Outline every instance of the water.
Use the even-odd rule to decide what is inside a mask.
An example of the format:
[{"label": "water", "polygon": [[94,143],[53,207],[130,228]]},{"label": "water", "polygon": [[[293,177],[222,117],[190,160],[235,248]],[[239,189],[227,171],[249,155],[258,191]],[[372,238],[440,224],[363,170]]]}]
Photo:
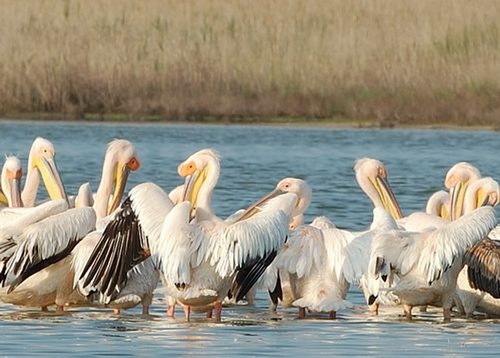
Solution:
[{"label": "water", "polygon": [[[145,181],[154,181],[168,191],[183,182],[176,172],[177,165],[195,151],[207,147],[215,148],[222,156],[221,176],[213,198],[216,212],[223,217],[247,205],[270,190],[284,177],[292,176],[306,179],[313,189],[313,201],[306,215],[306,222],[319,215],[326,215],[340,227],[355,230],[364,229],[371,221],[371,204],[356,184],[352,168],[355,160],[365,156],[377,158],[384,162],[389,172],[389,180],[405,214],[424,209],[427,198],[436,190],[442,189],[445,172],[458,161],[469,161],[478,167],[483,175],[499,179],[498,154],[500,150],[500,133],[485,131],[345,129],[243,126],[224,126],[16,122],[0,121],[0,153],[18,154],[25,168],[29,149],[34,138],[42,135],[56,145],[58,167],[68,193],[76,193],[81,183],[90,182],[94,191],[98,184],[106,143],[115,138],[126,138],[136,144],[142,163],[141,171],[130,174],[128,188]],[[128,310],[118,317],[103,309],[76,309],[62,315],[41,312],[0,304],[0,354],[4,356],[61,354],[79,356],[94,354],[127,356],[194,355],[230,356],[295,355],[422,355],[465,356],[485,354],[496,355],[499,349],[500,319],[470,319],[454,318],[451,323],[441,323],[442,315],[438,309],[432,309],[427,313],[421,313],[411,322],[401,319],[401,308],[383,308],[380,317],[370,317],[364,305],[363,297],[357,288],[352,288],[348,297],[356,306],[353,310],[340,311],[336,321],[331,321],[320,315],[307,320],[297,320],[295,309],[280,309],[277,318],[268,314],[266,294],[259,292],[255,308],[243,306],[224,308],[222,323],[217,324],[196,316],[190,324],[183,321],[182,312],[178,311],[175,319],[167,319],[162,295],[156,295],[149,317],[141,316],[139,307]]]}]

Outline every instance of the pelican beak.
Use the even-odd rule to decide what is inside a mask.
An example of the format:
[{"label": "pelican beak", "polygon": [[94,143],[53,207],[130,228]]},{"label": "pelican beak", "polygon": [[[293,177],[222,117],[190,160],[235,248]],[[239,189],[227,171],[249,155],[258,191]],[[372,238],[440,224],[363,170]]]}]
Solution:
[{"label": "pelican beak", "polygon": [[112,200],[107,210],[107,215],[109,215],[115,211],[121,203],[130,171],[137,171],[140,167],[140,161],[136,158],[132,158],[126,165],[118,164],[115,169],[115,186],[114,191],[112,196]]},{"label": "pelican beak", "polygon": [[448,210],[446,205],[441,205],[439,209],[439,215],[441,218],[449,220],[450,218],[450,214],[449,210]]},{"label": "pelican beak", "polygon": [[190,162],[186,163],[182,163],[178,168],[178,172],[180,176],[185,177],[184,190],[180,201],[189,201],[191,206],[191,213],[193,214],[195,209],[198,198],[199,193],[206,179],[208,174],[208,170],[206,166],[202,169],[198,169],[194,162]]},{"label": "pelican beak", "polygon": [[35,161],[35,167],[37,167],[40,172],[48,193],[52,200],[61,199],[67,200],[66,192],[63,184],[58,173],[57,167],[54,158],[49,158],[42,157]]},{"label": "pelican beak", "polygon": [[463,213],[463,208],[465,193],[469,183],[469,180],[464,182],[459,182],[454,186],[450,188],[450,219],[455,220],[460,217]]},{"label": "pelican beak", "polygon": [[5,205],[3,206],[8,206],[8,200],[4,193],[3,192],[1,188],[0,189],[0,204]]},{"label": "pelican beak", "polygon": [[15,173],[11,172],[8,173],[9,189],[10,203],[9,203],[11,207],[22,207],[23,205],[21,197],[21,187],[20,189],[21,183],[22,171],[18,169]]},{"label": "pelican beak", "polygon": [[477,194],[476,203],[476,208],[484,206],[495,206],[498,204],[499,198],[498,193],[494,191],[488,191],[482,190],[480,189]]},{"label": "pelican beak", "polygon": [[260,206],[266,202],[282,194],[289,193],[278,188],[277,188],[271,192],[257,201],[246,209],[235,222],[238,222],[249,218],[256,214],[261,210]]},{"label": "pelican beak", "polygon": [[382,176],[378,175],[375,179],[374,183],[373,183],[385,208],[391,215],[395,220],[401,219],[403,216],[402,212],[393,192],[389,183],[386,176]]}]

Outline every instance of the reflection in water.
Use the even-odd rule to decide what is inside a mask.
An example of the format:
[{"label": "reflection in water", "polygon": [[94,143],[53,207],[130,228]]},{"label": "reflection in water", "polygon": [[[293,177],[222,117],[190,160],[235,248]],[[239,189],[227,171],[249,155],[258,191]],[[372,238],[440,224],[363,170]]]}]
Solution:
[{"label": "reflection in water", "polygon": [[[0,123],[0,153],[17,153],[26,166],[28,150],[35,136],[43,136],[53,141],[58,151],[57,160],[68,193],[75,193],[82,183],[90,181],[92,188],[97,188],[105,145],[113,138],[127,138],[136,145],[143,164],[140,171],[130,176],[128,188],[145,181],[153,181],[168,190],[182,183],[176,172],[178,163],[194,152],[204,147],[216,148],[222,155],[221,178],[213,197],[216,213],[224,217],[245,206],[273,188],[280,179],[289,176],[305,178],[313,188],[313,200],[306,218],[307,222],[320,215],[326,215],[340,227],[359,231],[371,223],[371,204],[357,186],[352,168],[355,159],[370,156],[382,160],[388,168],[391,184],[405,214],[424,209],[428,195],[442,187],[445,172],[458,161],[470,161],[479,167],[484,176],[500,177],[497,154],[500,150],[500,142],[496,132],[377,130],[344,130],[313,128],[283,128],[261,127],[194,126],[38,123]],[[1,354],[7,356],[68,354],[85,356],[94,355],[144,356],[163,355],[275,355],[288,356],[325,354],[336,355],[474,355],[487,352],[496,353],[499,349],[500,320],[485,318],[465,319],[454,317],[451,323],[443,324],[440,309],[431,309],[425,313],[419,313],[411,323],[403,318],[401,307],[382,307],[380,317],[370,316],[360,291],[352,287],[348,297],[355,305],[353,309],[338,312],[338,320],[332,321],[319,314],[303,320],[297,319],[297,309],[280,309],[278,316],[269,314],[266,294],[259,292],[255,307],[237,306],[225,308],[223,322],[215,323],[196,314],[192,322],[185,323],[180,309],[175,319],[166,319],[163,295],[156,295],[149,317],[140,315],[140,307],[125,311],[119,316],[113,315],[111,310],[91,308],[73,309],[63,315],[0,305],[0,340]]]}]

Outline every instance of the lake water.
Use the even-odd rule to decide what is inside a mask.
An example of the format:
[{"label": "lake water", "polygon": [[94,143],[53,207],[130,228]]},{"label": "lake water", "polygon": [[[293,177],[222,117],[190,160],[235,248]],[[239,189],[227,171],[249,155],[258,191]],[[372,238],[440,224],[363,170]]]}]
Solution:
[{"label": "lake water", "polygon": [[[176,172],[177,165],[195,151],[208,147],[216,149],[222,156],[221,176],[213,198],[216,211],[222,218],[247,205],[269,191],[284,177],[292,176],[306,179],[313,189],[313,201],[306,215],[307,222],[319,215],[327,216],[342,228],[361,230],[371,223],[371,203],[357,186],[352,168],[355,160],[367,156],[379,159],[384,162],[389,172],[389,180],[404,213],[424,210],[427,198],[434,192],[442,188],[446,170],[459,161],[469,161],[481,170],[482,175],[500,179],[500,133],[486,131],[345,129],[294,127],[68,123],[64,122],[22,122],[0,121],[0,153],[19,155],[25,167],[31,142],[38,136],[50,139],[56,147],[58,167],[68,193],[75,193],[82,183],[90,182],[93,189],[97,189],[106,143],[115,138],[126,138],[136,145],[142,164],[140,171],[130,174],[128,189],[141,182],[152,181],[169,190],[183,182]],[[76,309],[61,315],[46,313],[0,304],[0,356],[48,355],[59,354],[79,356],[100,355],[141,356],[187,355],[204,356],[249,356],[378,355],[433,355],[450,356],[497,355],[500,348],[500,319],[471,319],[453,318],[451,323],[442,323],[441,310],[433,309],[426,313],[413,312],[417,315],[411,323],[401,318],[401,308],[381,308],[381,316],[371,318],[364,305],[364,299],[357,288],[352,288],[348,297],[356,306],[353,310],[339,311],[337,320],[329,320],[320,315],[298,321],[296,309],[279,309],[279,317],[268,314],[266,295],[262,292],[257,295],[256,307],[239,306],[224,308],[222,323],[214,323],[196,315],[191,323],[183,322],[181,310],[177,312],[175,319],[167,319],[162,295],[156,295],[149,317],[140,316],[140,307],[130,309],[118,317],[104,309]]]}]

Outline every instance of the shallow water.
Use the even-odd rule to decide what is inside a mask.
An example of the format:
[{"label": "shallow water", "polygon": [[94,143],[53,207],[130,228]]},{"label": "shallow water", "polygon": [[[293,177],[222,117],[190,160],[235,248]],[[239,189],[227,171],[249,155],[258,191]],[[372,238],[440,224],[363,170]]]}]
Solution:
[{"label": "shallow water", "polygon": [[[221,176],[213,199],[216,212],[223,217],[247,205],[270,190],[284,177],[294,176],[306,179],[313,188],[313,201],[306,215],[306,222],[319,215],[326,215],[340,227],[356,230],[365,228],[371,221],[371,204],[356,184],[352,167],[356,159],[369,156],[382,160],[388,168],[390,182],[405,214],[424,209],[427,198],[436,190],[442,189],[445,172],[458,161],[468,161],[476,165],[484,175],[500,179],[498,156],[500,150],[500,133],[484,131],[344,129],[243,126],[209,126],[187,125],[56,123],[0,121],[0,153],[18,154],[25,167],[30,145],[37,135],[51,140],[56,146],[58,167],[68,193],[75,193],[81,184],[88,181],[95,191],[98,184],[106,143],[115,138],[126,138],[136,144],[142,163],[141,171],[130,175],[128,188],[145,181],[153,181],[168,190],[182,183],[176,172],[177,165],[189,155],[204,147],[216,148],[222,156]],[[17,308],[9,305],[0,305],[0,352],[2,356],[49,354],[57,353],[86,356],[93,354],[130,356],[175,355],[311,355],[322,354],[349,355],[424,355],[463,356],[498,353],[499,347],[500,319],[454,319],[448,324],[441,323],[442,316],[438,308],[426,313],[415,312],[416,318],[411,322],[401,319],[401,308],[383,308],[379,317],[369,317],[359,290],[352,288],[348,297],[355,305],[355,309],[338,312],[338,320],[331,321],[320,315],[304,320],[297,320],[295,309],[280,309],[278,317],[268,314],[266,295],[260,292],[255,307],[240,306],[224,308],[222,323],[214,323],[197,316],[189,324],[182,320],[182,312],[177,312],[176,319],[166,319],[162,295],[157,294],[149,317],[141,316],[138,306],[117,317],[103,309],[79,309],[60,315]]]}]

